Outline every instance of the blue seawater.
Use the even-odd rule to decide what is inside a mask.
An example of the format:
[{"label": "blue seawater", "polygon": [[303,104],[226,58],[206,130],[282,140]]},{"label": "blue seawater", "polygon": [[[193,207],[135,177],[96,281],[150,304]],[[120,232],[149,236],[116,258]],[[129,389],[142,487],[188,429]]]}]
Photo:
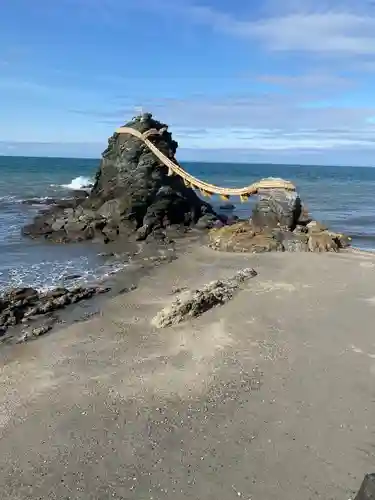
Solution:
[{"label": "blue seawater", "polygon": [[[99,165],[99,159],[11,157],[0,157],[0,291],[10,287],[27,285],[42,288],[58,285],[64,275],[79,274],[86,280],[95,279],[110,271],[98,254],[98,248],[91,244],[55,245],[22,237],[20,228],[34,217],[41,206],[22,204],[23,200],[33,198],[58,197],[68,197],[72,191],[90,183]],[[220,186],[243,187],[263,177],[280,177],[290,180],[296,184],[303,200],[315,218],[326,223],[331,229],[345,232],[353,237],[353,246],[365,249],[375,249],[375,169],[358,167],[312,166],[296,166],[261,164],[182,163],[185,169],[197,177]],[[243,204],[233,198],[237,216],[246,217],[250,215],[253,200]],[[220,200],[213,199],[213,204],[220,205]]]}]

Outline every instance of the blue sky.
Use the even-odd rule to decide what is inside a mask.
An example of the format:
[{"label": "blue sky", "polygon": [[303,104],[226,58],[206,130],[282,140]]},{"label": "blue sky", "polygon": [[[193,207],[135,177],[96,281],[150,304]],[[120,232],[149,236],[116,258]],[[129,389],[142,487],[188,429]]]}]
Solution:
[{"label": "blue sky", "polygon": [[297,163],[375,165],[375,1],[359,0],[125,0],[121,2],[117,0],[3,0],[0,7],[0,154],[98,157],[114,129],[132,117],[141,109],[168,123],[180,145],[178,158],[188,160],[290,162]]}]

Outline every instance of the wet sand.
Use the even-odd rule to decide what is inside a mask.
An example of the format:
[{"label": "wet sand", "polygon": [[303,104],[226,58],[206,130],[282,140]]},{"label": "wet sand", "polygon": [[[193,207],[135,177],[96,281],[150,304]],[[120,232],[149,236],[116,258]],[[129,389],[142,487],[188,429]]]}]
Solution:
[{"label": "wet sand", "polygon": [[[0,396],[0,477],[2,499],[183,499],[187,498],[211,500],[236,498],[274,500],[351,499],[367,472],[372,472],[375,461],[375,333],[375,255],[365,253],[236,255],[219,253],[192,243],[179,258],[141,278],[137,290],[105,300],[100,314],[35,341],[7,349],[2,358]],[[185,324],[160,330],[151,327],[151,318],[173,299],[173,288],[193,288],[251,266],[258,272],[231,301]]]}]

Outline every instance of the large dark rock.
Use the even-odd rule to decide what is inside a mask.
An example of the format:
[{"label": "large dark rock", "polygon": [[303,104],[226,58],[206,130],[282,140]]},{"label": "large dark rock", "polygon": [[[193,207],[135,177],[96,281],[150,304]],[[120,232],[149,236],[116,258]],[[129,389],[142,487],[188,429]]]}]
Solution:
[{"label": "large dark rock", "polygon": [[[187,187],[179,176],[168,176],[168,170],[148,148],[139,140],[131,135],[121,134],[115,134],[109,139],[108,148],[104,151],[102,161],[91,195],[85,204],[96,208],[105,217],[115,218],[130,221],[143,237],[147,237],[153,230],[175,224],[192,225],[205,213],[213,211],[210,205],[202,201],[192,189]],[[163,132],[159,135],[151,136],[150,140],[169,158],[175,162],[175,155],[178,145],[168,130],[166,125],[153,119],[150,113],[134,119],[126,125],[143,133],[153,128]],[[103,207],[104,202],[112,201]]]},{"label": "large dark rock", "polygon": [[375,473],[371,473],[373,474],[367,474],[364,479],[362,483],[359,491],[354,500],[375,500]]},{"label": "large dark rock", "polygon": [[275,189],[266,193],[260,193],[260,199],[253,208],[252,219],[254,225],[259,228],[280,228],[293,231],[295,228],[302,214],[302,206],[300,197],[296,192],[292,192],[282,189]]},{"label": "large dark rock", "polygon": [[110,289],[99,287],[91,286],[89,287],[77,287],[70,290],[63,287],[59,287],[44,293],[39,292],[32,288],[21,288],[11,289],[0,297],[0,336],[4,335],[8,327],[14,326],[21,323],[26,323],[36,317],[51,313],[67,306],[90,298],[95,295],[107,292]]},{"label": "large dark rock", "polygon": [[[63,242],[100,238],[106,242],[115,240],[119,234],[134,233],[138,239],[146,239],[150,234],[157,233],[172,225],[192,226],[204,215],[214,213],[211,206],[199,198],[193,189],[186,187],[183,180],[178,176],[168,176],[168,170],[148,148],[142,141],[132,135],[115,133],[109,139],[107,149],[103,152],[101,164],[96,176],[96,180],[88,197],[68,206],[57,202],[49,212],[41,214],[29,225],[24,228],[24,234],[33,237],[44,237],[52,241]],[[149,136],[150,140],[170,159],[174,161],[178,144],[173,139],[166,125],[153,119],[150,113],[135,118],[125,125],[143,133],[154,128],[161,133]]]}]

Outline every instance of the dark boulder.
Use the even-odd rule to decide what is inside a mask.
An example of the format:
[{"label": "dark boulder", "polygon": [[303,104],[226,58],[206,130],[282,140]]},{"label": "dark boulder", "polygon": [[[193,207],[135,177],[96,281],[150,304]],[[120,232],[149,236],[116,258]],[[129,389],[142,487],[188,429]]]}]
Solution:
[{"label": "dark boulder", "polygon": [[373,474],[367,474],[364,479],[362,483],[359,491],[354,500],[375,500],[375,473],[371,473]]},{"label": "dark boulder", "polygon": [[252,214],[252,221],[255,226],[259,228],[280,228],[293,231],[295,228],[301,216],[302,208],[301,199],[297,193],[281,189],[275,189],[266,193],[260,193],[260,199],[254,206]]},{"label": "dark boulder", "polygon": [[[76,303],[90,298],[95,295],[104,293],[109,291],[109,288],[97,287],[77,287],[70,290],[63,287],[58,287],[43,294],[32,288],[22,288],[12,289],[0,297],[0,328],[1,332],[0,336],[4,335],[7,329],[18,324],[28,322],[33,319],[63,308],[70,304]],[[34,335],[34,337],[42,334]]]},{"label": "dark boulder", "polygon": [[[192,226],[206,214],[210,214],[214,220],[214,212],[211,206],[199,198],[193,189],[186,186],[182,178],[168,175],[168,170],[141,140],[131,135],[114,133],[109,139],[107,149],[103,152],[101,164],[95,178],[95,182],[88,196],[77,198],[68,203],[63,201],[56,202],[50,211],[38,215],[34,222],[23,229],[23,234],[34,237],[41,236],[56,242],[78,241],[98,238],[108,242],[127,232],[125,226],[129,228],[129,233],[135,233],[137,239],[144,239],[153,234],[159,233],[171,225]],[[159,133],[148,137],[154,145],[171,160],[176,162],[175,156],[178,145],[173,139],[166,125],[153,119],[149,113],[135,118],[125,125],[143,133],[155,128]],[[71,209],[69,214],[66,209]]]}]

